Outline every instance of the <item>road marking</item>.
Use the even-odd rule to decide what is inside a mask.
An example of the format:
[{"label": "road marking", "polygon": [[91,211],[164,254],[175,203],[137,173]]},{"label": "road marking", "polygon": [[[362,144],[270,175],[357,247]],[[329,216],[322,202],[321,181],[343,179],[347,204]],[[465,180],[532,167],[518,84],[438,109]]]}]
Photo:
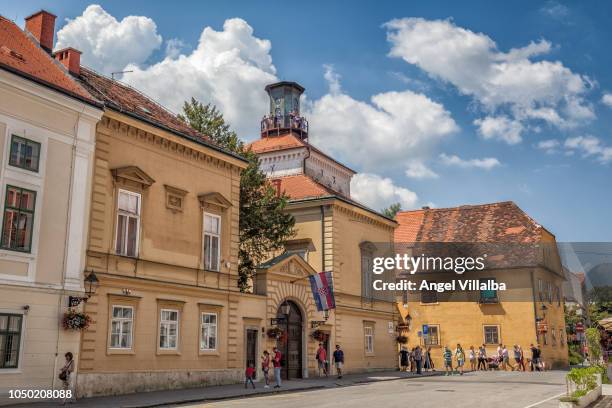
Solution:
[{"label": "road marking", "polygon": [[564,393],[559,394],[546,399],[533,404],[529,405],[523,408],[532,408],[549,401],[551,400],[559,397],[565,395],[565,391]]}]

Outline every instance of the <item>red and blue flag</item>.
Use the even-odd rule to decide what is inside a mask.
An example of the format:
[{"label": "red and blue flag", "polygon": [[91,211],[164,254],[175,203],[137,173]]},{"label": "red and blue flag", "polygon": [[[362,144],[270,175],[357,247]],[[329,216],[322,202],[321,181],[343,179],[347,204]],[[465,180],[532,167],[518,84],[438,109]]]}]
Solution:
[{"label": "red and blue flag", "polygon": [[322,272],[315,275],[309,276],[312,292],[318,311],[323,311],[335,308],[335,302],[333,290],[332,272]]}]

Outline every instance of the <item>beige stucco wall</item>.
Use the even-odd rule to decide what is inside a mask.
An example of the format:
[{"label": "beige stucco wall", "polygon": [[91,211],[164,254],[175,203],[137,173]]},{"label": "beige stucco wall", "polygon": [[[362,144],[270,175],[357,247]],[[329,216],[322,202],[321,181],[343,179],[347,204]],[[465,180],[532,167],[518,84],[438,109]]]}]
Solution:
[{"label": "beige stucco wall", "polygon": [[[237,286],[239,185],[240,172],[246,163],[209,148],[113,112],[109,111],[98,126],[87,270],[94,270],[101,282],[96,294],[87,304],[86,309],[94,318],[95,323],[83,335],[78,391],[80,396],[103,395],[228,383],[242,380],[246,362],[245,351],[245,327],[260,329],[266,313],[266,302],[263,296],[239,293]],[[136,258],[115,255],[116,201],[119,188],[142,193],[139,251]],[[113,304],[133,306],[135,311],[133,346],[128,350],[113,350],[109,348],[110,309]],[[221,271],[203,270],[203,211],[221,216]],[[159,316],[162,306],[179,310],[179,344],[177,351],[159,350]],[[213,352],[200,352],[200,314],[203,310],[218,313],[217,349]],[[166,192],[168,186],[185,192],[181,210],[167,207]],[[229,206],[201,202],[197,196],[216,192],[229,202]],[[113,170],[122,169],[133,166],[140,172],[117,177]],[[135,182],[139,177],[150,179],[147,183]]]},{"label": "beige stucco wall", "polygon": [[[23,314],[22,338],[18,369],[0,369],[0,404],[15,403],[6,399],[9,389],[60,389],[61,385],[57,377],[59,368],[64,364],[64,353],[71,351],[78,360],[80,332],[63,330],[60,320],[67,309],[69,295],[82,296],[82,264],[85,254],[75,239],[79,232],[86,233],[87,216],[80,216],[88,206],[91,181],[89,172],[95,139],[94,125],[101,115],[101,110],[4,71],[0,71],[0,168],[0,200],[4,207],[6,186],[12,185],[36,191],[36,198],[31,251],[26,253],[0,249],[0,310],[5,313]],[[10,166],[8,162],[12,134],[41,143],[39,170],[34,172]],[[82,172],[70,171],[78,159]],[[68,267],[69,259],[75,267]]]}]

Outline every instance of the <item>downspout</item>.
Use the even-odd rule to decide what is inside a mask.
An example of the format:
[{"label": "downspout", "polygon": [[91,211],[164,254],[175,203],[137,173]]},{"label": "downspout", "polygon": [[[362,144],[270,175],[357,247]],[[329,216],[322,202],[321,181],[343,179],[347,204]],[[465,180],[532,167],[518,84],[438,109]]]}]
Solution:
[{"label": "downspout", "polygon": [[536,337],[536,343],[539,343],[538,329],[537,318],[538,320],[537,309],[536,299],[535,288],[535,282],[534,273],[532,269],[530,272],[531,281],[532,285],[532,295],[534,314],[534,322]]},{"label": "downspout", "polygon": [[321,267],[321,271],[325,271],[325,240],[324,219],[325,216],[324,211],[324,205],[320,205],[321,221],[321,263],[322,261]]}]

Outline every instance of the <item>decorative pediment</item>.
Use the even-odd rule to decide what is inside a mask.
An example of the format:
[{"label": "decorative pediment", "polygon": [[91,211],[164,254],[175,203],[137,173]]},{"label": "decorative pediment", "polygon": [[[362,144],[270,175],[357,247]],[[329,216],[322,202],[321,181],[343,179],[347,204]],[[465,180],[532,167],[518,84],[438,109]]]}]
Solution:
[{"label": "decorative pediment", "polygon": [[232,206],[231,201],[226,198],[221,194],[217,192],[211,192],[207,193],[198,195],[198,199],[203,207],[212,206],[224,210]]},{"label": "decorative pediment", "polygon": [[[265,270],[268,274],[288,276],[300,280],[309,276],[318,273],[299,255],[292,252],[284,252],[284,253],[262,264],[258,269]],[[304,280],[305,283],[308,283],[308,280]]]},{"label": "decorative pediment", "polygon": [[124,181],[135,183],[141,185],[143,189],[150,186],[156,181],[142,170],[136,166],[126,166],[110,170],[112,174],[116,181]]}]

